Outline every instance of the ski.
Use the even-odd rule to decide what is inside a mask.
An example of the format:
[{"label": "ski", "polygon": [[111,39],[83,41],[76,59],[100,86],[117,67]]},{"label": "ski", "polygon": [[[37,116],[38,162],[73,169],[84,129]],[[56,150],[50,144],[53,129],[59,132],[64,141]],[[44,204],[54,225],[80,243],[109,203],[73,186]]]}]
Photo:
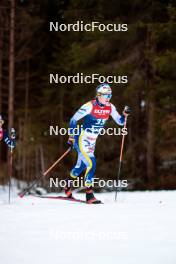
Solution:
[{"label": "ski", "polygon": [[[30,196],[38,197],[39,198],[47,199],[62,200],[74,202],[88,204],[90,203],[88,203],[84,200],[79,199],[75,198],[70,198],[62,196],[52,196],[40,195],[30,194]],[[100,203],[96,203],[99,204],[103,204],[101,201]],[[94,204],[96,204],[95,202]]]},{"label": "ski", "polygon": [[32,196],[45,199],[49,199],[60,200],[64,200],[73,202],[86,203],[86,201],[79,199],[74,198],[70,198],[62,196],[53,196],[39,195],[29,194]]}]

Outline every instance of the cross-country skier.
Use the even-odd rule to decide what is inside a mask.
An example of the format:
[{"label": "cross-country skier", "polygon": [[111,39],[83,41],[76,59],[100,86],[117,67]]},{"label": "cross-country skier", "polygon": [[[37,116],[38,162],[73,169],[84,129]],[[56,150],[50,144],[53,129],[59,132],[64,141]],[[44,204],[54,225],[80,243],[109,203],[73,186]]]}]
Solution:
[{"label": "cross-country skier", "polygon": [[8,134],[3,128],[4,121],[1,114],[0,115],[0,141],[2,141],[2,140],[6,143],[9,148],[13,149],[15,146],[15,130],[12,128],[11,127],[10,136],[8,136]]},{"label": "cross-country skier", "polygon": [[67,185],[65,189],[65,193],[67,197],[71,198],[72,196],[71,188],[69,182],[71,180],[75,179],[85,170],[86,199],[87,203],[102,203],[94,197],[92,186],[93,179],[96,167],[96,160],[94,154],[95,147],[97,138],[100,132],[109,118],[110,115],[118,125],[123,126],[125,119],[125,115],[129,115],[131,109],[127,106],[125,107],[122,116],[118,113],[115,107],[110,101],[112,94],[112,90],[108,84],[105,83],[100,85],[96,89],[96,98],[88,102],[81,107],[73,116],[70,121],[70,128],[74,130],[77,126],[77,122],[84,117],[83,124],[83,128],[78,135],[74,135],[74,133],[69,136],[68,143],[71,146],[77,151],[78,157],[76,164],[71,171],[68,179],[67,180]]}]

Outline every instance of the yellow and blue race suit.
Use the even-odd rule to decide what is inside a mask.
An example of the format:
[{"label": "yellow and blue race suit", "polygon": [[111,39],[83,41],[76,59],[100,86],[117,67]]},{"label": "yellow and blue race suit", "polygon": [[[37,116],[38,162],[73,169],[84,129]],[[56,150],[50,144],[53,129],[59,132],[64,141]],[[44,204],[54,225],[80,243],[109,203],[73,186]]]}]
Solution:
[{"label": "yellow and blue race suit", "polygon": [[84,170],[86,170],[85,175],[85,186],[92,186],[92,183],[96,167],[96,160],[94,154],[96,143],[97,138],[100,132],[111,115],[113,119],[118,125],[123,125],[125,120],[124,116],[119,114],[116,109],[114,105],[110,103],[107,105],[103,105],[99,102],[97,98],[91,101],[90,101],[82,106],[73,116],[70,121],[70,128],[72,132],[77,127],[77,122],[83,118],[83,124],[79,131],[74,137],[74,149],[76,149],[78,156],[76,164],[71,171],[69,175],[73,178],[77,178]]}]

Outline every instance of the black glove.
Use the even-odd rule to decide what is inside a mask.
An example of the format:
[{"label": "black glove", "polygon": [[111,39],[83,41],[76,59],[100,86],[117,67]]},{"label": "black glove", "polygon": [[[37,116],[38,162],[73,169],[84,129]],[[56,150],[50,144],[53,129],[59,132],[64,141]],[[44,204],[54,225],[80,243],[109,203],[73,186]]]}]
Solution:
[{"label": "black glove", "polygon": [[67,142],[69,146],[73,149],[74,147],[74,137],[70,136],[69,137]]},{"label": "black glove", "polygon": [[124,110],[123,111],[124,116],[125,115],[129,115],[131,112],[131,108],[129,106],[125,106]]},{"label": "black glove", "polygon": [[11,128],[10,131],[10,138],[13,140],[17,139],[16,138],[16,133],[14,128]]}]

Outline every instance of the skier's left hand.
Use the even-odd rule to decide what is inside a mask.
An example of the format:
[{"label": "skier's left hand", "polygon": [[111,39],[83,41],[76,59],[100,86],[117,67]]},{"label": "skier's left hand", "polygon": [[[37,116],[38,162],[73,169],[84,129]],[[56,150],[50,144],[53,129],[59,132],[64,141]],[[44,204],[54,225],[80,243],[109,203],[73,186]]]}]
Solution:
[{"label": "skier's left hand", "polygon": [[131,113],[131,108],[129,106],[125,106],[124,111],[123,109],[123,113],[126,117],[127,116]]}]

